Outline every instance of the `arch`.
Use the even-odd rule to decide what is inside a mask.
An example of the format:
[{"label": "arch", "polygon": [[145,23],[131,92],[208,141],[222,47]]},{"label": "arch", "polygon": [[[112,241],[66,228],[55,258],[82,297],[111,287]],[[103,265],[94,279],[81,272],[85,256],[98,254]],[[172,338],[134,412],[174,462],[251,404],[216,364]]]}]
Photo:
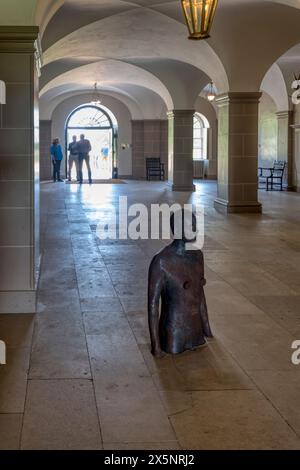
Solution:
[{"label": "arch", "polygon": [[[300,10],[275,1],[228,0],[221,3],[214,24],[214,33],[210,43],[222,61],[228,77],[231,92],[257,92],[263,79],[271,65],[289,48],[300,41],[300,32],[299,28]],[[238,23],[239,28],[235,27]]]},{"label": "arch", "polygon": [[[168,91],[171,97],[172,101],[173,109],[194,109],[196,101],[201,91],[210,80],[209,76],[205,74],[202,70],[187,63],[178,60],[162,58],[155,58],[151,59],[127,59],[127,62],[137,66],[142,69],[147,71],[157,78],[165,87]],[[167,108],[171,110],[172,108]]]},{"label": "arch", "polygon": [[[113,113],[103,106],[97,106],[90,103],[86,103],[74,109],[68,117],[66,125],[70,128],[84,129],[88,128],[99,129],[112,129],[117,127],[117,121]],[[92,109],[96,111],[95,116],[92,117],[84,111]]]},{"label": "arch", "polygon": [[295,76],[298,76],[300,73],[300,42],[290,49],[282,56],[276,61],[279,67],[286,85],[287,92],[289,96],[289,102],[290,110],[294,109],[293,108],[292,95],[294,91],[292,88],[292,84],[295,79]]},{"label": "arch", "polygon": [[209,121],[206,116],[205,116],[201,113],[200,112],[196,112],[195,114],[195,118],[202,121],[203,124],[203,128],[209,129],[211,127]]},{"label": "arch", "polygon": [[277,160],[278,150],[278,120],[277,115],[278,109],[277,104],[271,95],[263,91],[259,106],[259,112],[258,153],[258,163],[259,167],[270,168],[272,167],[275,160]]},{"label": "arch", "polygon": [[281,70],[279,66],[275,62],[268,71],[263,80],[261,86],[261,91],[265,92],[272,98],[275,103],[277,107],[277,112],[283,111],[287,111],[290,107],[286,84]]},{"label": "arch", "polygon": [[[147,8],[142,6],[92,22],[63,37],[46,50],[44,56],[44,65],[63,59],[68,60],[72,57],[90,57],[105,60],[109,58],[116,60],[130,61],[132,58],[141,60],[148,59],[166,59],[177,60],[195,67],[202,71],[214,81],[220,92],[228,92],[228,80],[223,64],[211,46],[206,42],[194,44],[186,40],[186,24],[156,10],[155,7]],[[120,44],[122,44],[122,57],[120,57]],[[183,20],[181,8],[179,10],[181,19]],[[101,46],[101,57],[99,53],[99,42]],[[120,29],[120,23],[124,26]],[[173,47],[176,42],[176,48]]]},{"label": "arch", "polygon": [[[119,175],[124,176],[131,175],[132,171],[132,116],[129,108],[125,102],[121,100],[119,95],[114,96],[103,94],[102,99],[102,106],[111,111],[114,115],[118,123],[118,163]],[[42,105],[42,119],[51,120],[51,130],[52,138],[58,137],[65,149],[65,125],[68,118],[73,111],[83,105],[92,101],[92,93],[81,93],[75,94],[72,93],[60,96],[51,102],[51,107],[48,109],[48,101]],[[122,149],[122,144],[126,144],[126,148]]]},{"label": "arch", "polygon": [[0,340],[0,365],[6,365],[6,343],[5,345],[4,341]]},{"label": "arch", "polygon": [[204,160],[208,160],[208,129],[210,128],[210,124],[207,118],[203,114],[196,112],[194,115],[194,135],[193,158],[194,161]]},{"label": "arch", "polygon": [[[90,154],[93,178],[100,179],[109,179],[113,177],[115,169],[118,164],[118,125],[117,120],[113,113],[105,106],[86,103],[74,109],[69,115],[65,124],[65,144],[66,156],[68,153],[68,148],[71,141],[71,134],[78,136],[83,133],[91,142],[92,146],[92,150]],[[68,172],[68,158],[66,158],[66,175]],[[103,146],[100,154],[100,149],[101,143]],[[71,179],[71,173],[68,178]]]},{"label": "arch", "polygon": [[35,12],[35,19],[36,23],[40,28],[40,33],[42,37],[46,28],[51,20],[55,14],[64,4],[66,0],[35,0],[36,5]]},{"label": "arch", "polygon": [[[55,96],[59,93],[65,93],[69,91],[76,91],[80,90],[85,93],[89,88],[91,90],[95,81],[101,83],[101,90],[112,90],[122,92],[126,94],[126,86],[130,85],[134,85],[137,89],[141,87],[150,90],[160,97],[168,109],[173,109],[173,101],[167,88],[163,82],[152,73],[136,65],[117,60],[108,59],[87,64],[61,72],[60,67],[61,64],[57,63],[59,68],[58,75],[46,83],[40,91],[40,98],[48,92]],[[132,99],[136,98],[131,95]]]},{"label": "arch", "polygon": [[206,98],[199,96],[196,102],[195,110],[207,119],[210,127],[207,129],[208,137],[208,154],[207,159],[205,162],[205,171],[207,178],[216,180],[217,178],[218,164],[217,166],[218,158],[218,118],[216,106],[215,102],[211,102]]},{"label": "arch", "polygon": [[299,1],[297,0],[264,0],[273,3],[278,3],[289,6],[299,9],[300,8]]},{"label": "arch", "polygon": [[6,104],[6,85],[4,81],[0,80],[0,104]]},{"label": "arch", "polygon": [[42,43],[43,48],[46,50],[65,36],[75,31],[96,21],[100,21],[110,16],[116,15],[124,11],[125,12],[137,7],[131,3],[120,0],[99,1],[82,2],[82,9],[80,10],[81,5],[77,3],[75,6],[77,15],[73,15],[74,7],[71,2],[59,2],[61,3],[50,19],[43,32]]},{"label": "arch", "polygon": [[[73,108],[82,104],[86,102],[91,102],[93,97],[90,90],[82,90],[72,91],[63,93],[53,97],[48,96],[48,94],[43,95],[40,100],[40,112],[41,120],[52,120],[52,116],[56,108],[62,103],[70,98],[79,99],[79,102],[75,102]],[[129,117],[130,120],[142,120],[144,117],[142,111],[136,102],[128,96],[127,96],[116,91],[110,90],[101,93],[102,97],[102,103],[105,102],[111,98],[115,99],[118,102],[123,104],[128,110],[130,114]],[[108,103],[106,107],[110,108],[109,107],[111,103]]]}]

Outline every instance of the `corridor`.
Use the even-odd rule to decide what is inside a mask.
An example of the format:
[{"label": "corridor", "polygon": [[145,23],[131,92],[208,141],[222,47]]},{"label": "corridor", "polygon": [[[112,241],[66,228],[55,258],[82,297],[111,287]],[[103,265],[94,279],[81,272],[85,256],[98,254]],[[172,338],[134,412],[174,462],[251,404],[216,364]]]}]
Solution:
[{"label": "corridor", "polygon": [[127,195],[129,203],[142,202],[149,206],[152,202],[185,202],[186,193],[172,193],[166,184],[129,181],[125,184],[85,186],[42,184],[42,266],[38,297],[38,315],[0,315],[1,338],[8,346],[7,366],[0,368],[0,449],[283,449],[300,449],[300,367],[291,364],[292,342],[300,338],[300,221],[299,193],[259,193],[264,207],[264,215],[221,215],[212,208],[217,186],[212,182],[197,184],[197,191],[191,198],[205,204],[206,239],[204,251],[205,256],[209,313],[215,337],[205,348],[178,356],[154,360],[150,354],[147,324],[147,271],[152,257],[164,244],[156,241],[101,241],[95,236],[101,210],[111,204],[116,205],[120,195]]}]

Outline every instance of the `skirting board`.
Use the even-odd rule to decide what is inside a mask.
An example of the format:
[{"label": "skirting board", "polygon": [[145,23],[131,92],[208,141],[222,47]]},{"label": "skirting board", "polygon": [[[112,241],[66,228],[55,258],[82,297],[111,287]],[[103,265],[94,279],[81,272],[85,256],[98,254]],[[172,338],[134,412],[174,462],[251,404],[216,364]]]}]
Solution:
[{"label": "skirting board", "polygon": [[222,214],[239,213],[262,213],[262,207],[261,203],[257,202],[258,203],[251,203],[247,204],[247,202],[233,203],[218,198],[218,199],[215,200],[214,205],[215,209],[219,212],[224,213]]},{"label": "skirting board", "polygon": [[8,292],[0,291],[0,314],[32,314],[36,313],[36,291],[16,291]]}]

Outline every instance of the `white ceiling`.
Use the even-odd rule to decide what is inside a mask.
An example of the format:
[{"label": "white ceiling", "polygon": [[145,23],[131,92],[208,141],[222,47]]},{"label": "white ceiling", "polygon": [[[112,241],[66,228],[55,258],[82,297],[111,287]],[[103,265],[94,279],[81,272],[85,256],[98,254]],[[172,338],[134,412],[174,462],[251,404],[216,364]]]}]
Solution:
[{"label": "white ceiling", "polygon": [[[220,0],[212,32],[212,37],[208,41],[194,42],[188,40],[181,7],[179,0],[38,0],[37,20],[41,28],[45,63],[41,80],[41,95],[44,103],[72,91],[77,93],[89,91],[96,80],[100,82],[105,93],[114,92],[135,102],[141,101],[141,90],[149,90],[147,97],[152,103],[157,101],[159,106],[185,108],[190,107],[208,81],[213,79],[219,92],[234,91],[259,91],[263,79],[272,65],[277,62],[287,83],[292,69],[300,68],[300,27],[300,0]],[[32,4],[32,0],[22,0],[22,6]],[[146,98],[140,108],[148,106]],[[289,69],[282,64],[288,61]]]}]

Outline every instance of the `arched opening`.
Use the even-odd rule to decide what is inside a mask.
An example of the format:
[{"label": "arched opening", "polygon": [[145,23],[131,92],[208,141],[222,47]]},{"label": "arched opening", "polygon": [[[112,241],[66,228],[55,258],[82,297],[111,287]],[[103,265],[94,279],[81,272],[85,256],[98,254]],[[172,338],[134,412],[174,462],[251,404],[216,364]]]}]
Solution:
[{"label": "arched opening", "polygon": [[210,125],[208,120],[203,114],[196,112],[194,116],[193,139],[193,162],[194,179],[202,179],[206,178],[208,174],[209,158],[209,144],[210,146],[209,137],[210,137],[209,133]]},{"label": "arched opening", "polygon": [[[90,162],[93,180],[106,180],[110,179],[117,174],[117,154],[118,124],[116,119],[112,112],[103,106],[97,106],[90,104],[85,104],[72,111],[67,120],[65,128],[66,138],[66,155],[68,151],[69,144],[75,135],[79,141],[81,133],[90,141],[92,149],[90,153]],[[83,178],[88,179],[88,173],[85,164],[83,170]],[[73,166],[71,178],[76,180],[76,168]],[[66,159],[67,173],[69,166],[69,154]]]},{"label": "arched opening", "polygon": [[6,104],[6,85],[4,81],[0,80],[0,104]]},{"label": "arched opening", "polygon": [[278,121],[276,104],[270,95],[263,91],[259,106],[259,138],[258,161],[259,168],[272,168],[275,162],[278,158]]},{"label": "arched opening", "polygon": [[209,122],[205,116],[199,113],[195,113],[194,118],[194,136],[193,157],[194,161],[204,160],[208,160],[208,130],[210,126]]},{"label": "arched opening", "polygon": [[258,155],[259,177],[259,185],[260,189],[267,189],[266,177],[270,178],[272,174],[272,170],[275,166],[279,168],[278,177],[274,182],[280,184],[274,185],[275,189],[291,189],[293,185],[293,149],[292,151],[293,139],[291,125],[293,121],[293,116],[291,100],[289,98],[288,86],[292,83],[293,75],[291,72],[286,70],[287,61],[280,59],[270,67],[265,76],[261,84],[262,97],[260,101],[259,110],[259,151]]}]

